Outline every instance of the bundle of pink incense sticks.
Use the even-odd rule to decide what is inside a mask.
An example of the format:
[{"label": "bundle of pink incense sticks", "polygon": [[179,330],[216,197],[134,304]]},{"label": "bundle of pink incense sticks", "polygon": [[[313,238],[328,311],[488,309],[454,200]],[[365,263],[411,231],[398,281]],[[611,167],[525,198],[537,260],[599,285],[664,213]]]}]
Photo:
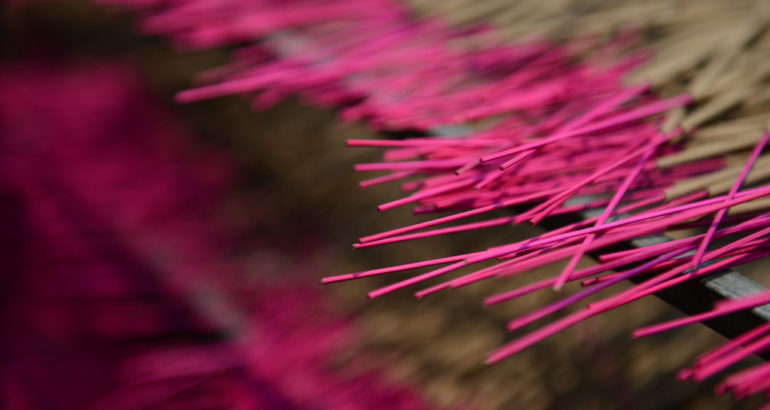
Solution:
[{"label": "bundle of pink incense sticks", "polygon": [[[231,64],[200,74],[201,87],[180,93],[178,99],[185,102],[237,93],[254,93],[254,107],[263,108],[293,94],[319,105],[337,108],[343,120],[363,120],[382,131],[420,131],[427,134],[412,139],[348,140],[349,147],[386,147],[382,162],[356,165],[356,171],[387,171],[382,175],[361,182],[362,187],[397,181],[407,196],[381,205],[379,211],[414,203],[416,213],[451,211],[447,216],[360,238],[355,247],[361,248],[507,224],[538,223],[549,217],[593,209],[601,210],[598,215],[522,241],[448,257],[325,278],[326,283],[428,267],[433,269],[368,293],[372,298],[441,277],[445,280],[414,292],[417,298],[489,279],[509,277],[561,260],[569,261],[560,275],[487,297],[486,305],[501,303],[544,288],[561,289],[567,282],[580,282],[585,289],[509,322],[508,328],[513,331],[629,278],[646,278],[636,285],[523,336],[490,353],[488,362],[497,362],[575,323],[667,288],[764,257],[770,253],[769,185],[760,185],[768,175],[768,158],[760,156],[769,134],[746,136],[755,147],[744,164],[725,166],[719,154],[733,147],[681,145],[698,130],[681,129],[664,114],[690,103],[687,94],[662,99],[643,84],[625,85],[624,76],[651,55],[649,50],[633,47],[640,32],[626,29],[607,40],[586,37],[558,44],[532,39],[513,44],[497,40],[493,29],[482,26],[458,29],[436,20],[417,19],[391,0],[279,1],[230,0],[118,1],[140,7],[147,13],[142,26],[147,32],[167,35],[182,47],[215,47],[247,44],[235,50]],[[770,326],[760,326],[699,358],[681,377],[702,380],[750,355],[767,351],[770,344]],[[637,249],[600,254],[597,266],[575,269],[582,256],[638,237],[695,227],[706,227],[705,233]],[[636,337],[770,303],[770,291],[720,303],[711,312],[639,330]],[[770,392],[770,368],[765,364],[729,376],[719,388],[739,396]],[[502,209],[513,210],[509,216],[442,226]],[[469,267],[491,261],[495,264],[468,272]],[[727,245],[714,245],[716,239],[729,241]]]}]

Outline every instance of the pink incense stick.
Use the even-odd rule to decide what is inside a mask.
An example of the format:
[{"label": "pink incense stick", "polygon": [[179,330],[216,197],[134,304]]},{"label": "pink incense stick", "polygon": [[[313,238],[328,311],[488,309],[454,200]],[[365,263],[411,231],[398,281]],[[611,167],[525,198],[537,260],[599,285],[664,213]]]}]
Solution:
[{"label": "pink incense stick", "polygon": [[531,323],[543,317],[573,304],[578,301],[594,294],[617,283],[644,272],[651,267],[680,255],[687,250],[677,250],[656,258],[634,269],[618,275],[610,281],[603,282],[599,285],[588,288],[562,299],[559,301],[536,310],[530,313],[512,320],[508,322],[507,326],[508,330],[512,331]]},{"label": "pink incense stick", "polygon": [[698,357],[691,368],[683,369],[678,376],[681,380],[691,378],[695,369],[711,362],[718,358],[722,357],[731,352],[737,350],[760,337],[770,332],[770,323],[764,323],[745,333],[728,341],[722,345]]},{"label": "pink incense stick", "polygon": [[689,103],[691,99],[686,95],[682,95],[668,100],[660,101],[624,114],[587,126],[573,130],[564,132],[540,141],[502,151],[498,153],[482,157],[481,161],[486,162],[518,153],[522,151],[532,149],[565,138],[591,133],[655,114]]},{"label": "pink incense stick", "polygon": [[770,303],[770,293],[766,292],[758,295],[751,296],[733,300],[729,300],[718,303],[712,311],[690,316],[689,317],[662,323],[638,329],[633,332],[633,337],[641,337],[657,333],[690,324],[714,318],[734,312],[751,308],[763,305]]},{"label": "pink incense stick", "polygon": [[[577,312],[555,321],[514,341],[495,350],[487,356],[487,363],[494,363],[503,359],[540,341],[580,322],[588,318],[602,313],[619,306],[618,304],[608,303],[595,303],[590,305],[585,309]],[[727,260],[719,262],[704,268],[702,272],[713,273],[738,260],[742,257],[736,257],[731,260]]]},{"label": "pink incense stick", "polygon": [[[615,296],[602,302],[602,305],[609,304],[626,303],[631,300],[634,300],[690,279],[692,275],[676,277],[687,270],[689,265],[681,265],[662,274],[658,275]],[[710,260],[720,256],[731,250],[740,246],[745,243],[770,233],[770,227],[767,227],[734,241],[730,244],[706,253],[703,260]],[[703,276],[700,272],[696,276]]]},{"label": "pink incense stick", "polygon": [[[662,140],[652,142],[646,150],[635,166],[628,175],[619,189],[614,195],[611,201],[597,220],[595,226],[603,224],[610,216],[630,186],[650,157],[658,147],[664,141]],[[564,284],[570,277],[575,267],[584,254],[587,249],[595,238],[597,234],[589,234],[584,240],[579,250],[573,256],[554,284],[554,290],[560,290]]]},{"label": "pink incense stick", "polygon": [[[751,153],[744,167],[736,180],[735,184],[731,188],[726,198],[730,199],[734,198],[739,188],[747,176],[757,158],[767,143],[770,137],[770,133],[765,131],[757,144]],[[709,227],[698,249],[693,257],[693,270],[692,274],[695,275],[699,267],[703,256],[712,238],[717,227],[726,213],[727,207],[717,212],[712,223]]]}]

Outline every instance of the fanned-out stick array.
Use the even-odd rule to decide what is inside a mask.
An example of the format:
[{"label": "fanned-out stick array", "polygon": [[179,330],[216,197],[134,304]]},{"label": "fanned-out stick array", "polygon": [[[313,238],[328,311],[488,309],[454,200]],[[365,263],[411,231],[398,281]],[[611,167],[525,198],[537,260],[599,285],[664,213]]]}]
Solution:
[{"label": "fanned-out stick array", "polygon": [[[386,147],[382,162],[357,165],[356,170],[389,172],[360,183],[364,187],[398,181],[407,196],[381,205],[379,211],[414,203],[416,213],[450,211],[449,215],[361,238],[355,247],[360,248],[509,224],[538,223],[552,216],[598,208],[598,215],[522,241],[453,256],[326,278],[326,283],[429,267],[425,272],[368,293],[372,298],[431,280],[432,284],[414,293],[419,298],[481,281],[524,274],[534,268],[565,259],[567,266],[555,277],[488,296],[486,305],[501,303],[541,289],[560,289],[569,282],[579,282],[585,287],[560,301],[508,322],[509,331],[518,329],[630,278],[639,283],[533,331],[489,353],[488,362],[496,362],[578,322],[685,282],[770,255],[770,184],[770,157],[762,154],[768,139],[770,64],[763,64],[770,54],[770,10],[763,2],[694,1],[517,2],[414,1],[412,7],[429,15],[421,19],[389,0],[323,1],[124,1],[146,9],[145,31],[169,36],[184,47],[216,47],[247,43],[234,51],[232,64],[200,74],[201,86],[178,94],[180,102],[255,91],[254,106],[260,109],[293,94],[320,105],[337,108],[343,120],[363,120],[382,131],[420,131],[424,136],[402,139],[348,140],[348,146]],[[761,325],[698,358],[680,377],[701,380],[770,347],[770,327]],[[638,330],[637,337],[770,303],[770,291],[722,302],[706,313]],[[727,377],[719,389],[740,396],[770,392],[770,365],[762,364]],[[706,232],[646,247],[608,253],[602,250],[635,238],[697,227]],[[599,254],[599,264],[578,270],[576,265],[586,253]],[[512,210],[509,215],[471,222],[465,220],[503,209]],[[437,15],[452,17],[451,25]]]}]

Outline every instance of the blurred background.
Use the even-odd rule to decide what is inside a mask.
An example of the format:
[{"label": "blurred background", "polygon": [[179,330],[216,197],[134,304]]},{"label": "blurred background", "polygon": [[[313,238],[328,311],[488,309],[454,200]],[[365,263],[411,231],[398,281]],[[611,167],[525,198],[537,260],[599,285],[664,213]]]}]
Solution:
[{"label": "blurred background", "polygon": [[[698,384],[676,382],[675,373],[723,337],[700,325],[631,342],[629,332],[637,326],[680,316],[672,307],[651,298],[576,326],[492,367],[483,364],[485,353],[509,339],[504,322],[560,295],[548,291],[490,308],[481,307],[480,297],[496,285],[485,283],[416,302],[407,291],[368,301],[365,292],[393,279],[375,278],[322,286],[320,277],[458,253],[531,236],[536,227],[507,227],[372,249],[350,250],[357,237],[420,220],[406,209],[377,213],[375,205],[397,197],[396,186],[378,186],[361,191],[352,164],[378,160],[377,150],[344,148],[344,139],[376,137],[364,124],[341,124],[332,113],[293,99],[256,113],[245,98],[231,97],[184,105],[173,102],[173,94],[190,86],[196,73],[226,62],[228,50],[179,52],[162,39],[137,35],[131,16],[81,0],[2,3],[0,63],[0,196],[3,264],[0,321],[0,407],[8,409],[141,409],[145,408],[344,409],[564,409],[681,409],[754,408],[757,401],[736,402],[713,394],[714,380]],[[562,266],[551,266],[533,274],[545,277]]]}]

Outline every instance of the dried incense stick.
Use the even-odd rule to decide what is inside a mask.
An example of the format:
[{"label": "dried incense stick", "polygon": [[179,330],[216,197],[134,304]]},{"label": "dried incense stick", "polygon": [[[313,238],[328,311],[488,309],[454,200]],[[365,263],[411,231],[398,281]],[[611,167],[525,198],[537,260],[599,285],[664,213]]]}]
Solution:
[{"label": "dried incense stick", "polygon": [[[759,127],[767,121],[767,66],[762,50],[769,45],[770,6],[762,4],[701,1],[601,2],[602,8],[566,7],[533,0],[511,6],[500,0],[482,2],[415,0],[413,7],[431,10],[425,14],[466,22],[489,17],[499,28],[458,30],[434,18],[410,19],[401,7],[387,0],[333,1],[321,7],[290,0],[280,6],[260,1],[255,9],[237,0],[228,0],[216,17],[177,5],[150,14],[145,27],[196,47],[225,45],[264,35],[265,56],[255,60],[249,53],[235,54],[232,66],[207,74],[208,84],[179,94],[180,101],[258,91],[253,104],[261,108],[293,93],[322,106],[340,107],[342,120],[363,120],[377,129],[428,131],[463,124],[461,138],[416,138],[384,142],[349,140],[347,145],[389,148],[380,163],[358,164],[355,170],[390,172],[362,182],[362,187],[411,178],[400,187],[410,195],[380,205],[379,211],[414,203],[416,212],[454,211],[451,215],[361,238],[359,248],[526,221],[536,223],[551,216],[581,209],[605,208],[597,218],[522,241],[462,255],[326,278],[328,283],[428,266],[444,266],[370,292],[372,298],[491,259],[499,263],[418,291],[417,297],[495,277],[506,277],[562,259],[571,260],[559,276],[488,298],[487,303],[498,303],[544,287],[560,287],[570,280],[589,279],[585,290],[508,324],[514,329],[630,277],[651,273],[653,278],[552,323],[493,352],[487,360],[493,363],[577,322],[687,280],[768,255],[768,186],[760,184],[770,177],[770,157],[758,156],[767,134],[746,163],[725,165],[716,157],[746,149],[757,139]],[[708,223],[707,234],[646,248],[607,255],[599,267],[573,271],[583,254],[644,235]],[[707,374],[766,346],[761,337],[704,364]],[[768,391],[770,385],[755,382],[767,370],[763,367],[734,378],[724,387],[741,391]],[[518,214],[439,228],[435,226],[506,208]],[[734,237],[732,244],[709,250],[713,237]],[[633,260],[640,266],[617,274],[605,271]],[[568,200],[590,195],[596,197],[581,207],[568,204]],[[740,303],[717,311],[713,314],[748,306]],[[606,37],[587,36],[587,30],[602,31]],[[629,22],[642,22],[641,28],[627,29]],[[663,34],[644,36],[649,27]],[[681,256],[695,249],[693,258]],[[743,212],[759,213],[737,218]]]},{"label": "dried incense stick", "polygon": [[[732,199],[746,178],[751,168],[759,155],[767,143],[770,133],[765,132],[748,159],[743,169],[728,193],[726,199]],[[717,227],[726,213],[727,209],[721,209],[715,216],[693,258],[693,275],[697,273],[697,270],[700,265],[702,257],[709,243],[712,238]]]},{"label": "dried incense stick", "polygon": [[634,337],[640,337],[672,329],[681,326],[721,316],[733,312],[763,305],[770,303],[770,294],[763,293],[757,296],[745,298],[735,301],[728,301],[731,303],[721,303],[716,305],[714,310],[685,318],[651,326],[635,330],[633,333]]},{"label": "dried incense stick", "polygon": [[[660,141],[653,141],[642,155],[637,164],[628,174],[620,187],[614,195],[612,199],[596,222],[595,226],[605,223],[615,210],[615,208],[623,197],[633,181],[638,175],[651,156],[658,147],[663,142],[662,138]],[[579,261],[585,253],[592,241],[596,238],[596,234],[589,234],[584,240],[579,250],[572,257],[554,285],[554,290],[560,290],[566,281],[570,279],[570,275]]]}]

